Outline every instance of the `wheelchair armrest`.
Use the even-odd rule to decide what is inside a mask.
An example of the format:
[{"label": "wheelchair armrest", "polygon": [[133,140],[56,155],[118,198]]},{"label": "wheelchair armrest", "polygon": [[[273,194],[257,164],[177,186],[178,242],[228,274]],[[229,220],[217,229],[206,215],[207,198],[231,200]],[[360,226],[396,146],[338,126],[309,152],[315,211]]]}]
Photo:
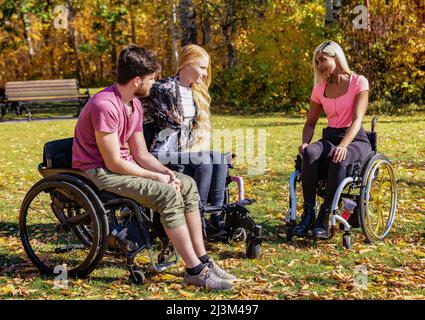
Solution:
[{"label": "wheelchair armrest", "polygon": [[206,213],[217,212],[221,212],[223,210],[222,206],[210,206],[208,205],[204,207],[204,209]]},{"label": "wheelchair armrest", "polygon": [[254,199],[250,199],[246,198],[241,200],[240,200],[235,204],[242,206],[250,205],[256,202],[256,200]]}]

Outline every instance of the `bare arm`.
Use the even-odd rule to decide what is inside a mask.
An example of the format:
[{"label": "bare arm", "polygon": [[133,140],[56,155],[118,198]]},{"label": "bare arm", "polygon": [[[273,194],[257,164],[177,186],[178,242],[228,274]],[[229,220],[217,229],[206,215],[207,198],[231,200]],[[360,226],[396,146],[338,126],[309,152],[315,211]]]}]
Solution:
[{"label": "bare arm", "polygon": [[363,118],[366,112],[368,104],[368,91],[362,91],[356,95],[354,110],[353,119],[352,123],[346,133],[340,144],[334,150],[333,157],[333,161],[338,163],[345,160],[348,146],[353,140],[359,131],[362,125]]},{"label": "bare arm", "polygon": [[141,167],[129,161],[127,161],[121,158],[120,153],[119,141],[117,133],[111,133],[95,131],[96,143],[99,149],[106,167],[110,171],[117,174],[130,175],[143,177],[145,178],[157,180],[156,173],[152,172]]},{"label": "bare arm", "polygon": [[315,128],[319,118],[323,110],[322,104],[318,104],[312,100],[310,101],[311,107],[308,113],[306,122],[305,123],[303,128],[302,139],[302,143],[299,148],[299,152],[301,156],[302,156],[304,148],[309,145],[311,141],[314,134]]},{"label": "bare arm", "polygon": [[302,142],[305,143],[309,144],[314,134],[315,127],[321,114],[323,110],[322,106],[313,101],[310,102],[311,106],[311,107],[308,113],[306,122],[305,123],[303,130],[302,138]]},{"label": "bare arm", "polygon": [[155,172],[168,175],[171,170],[165,166],[156,158],[148,151],[143,133],[144,132],[136,132],[129,138],[129,144],[132,155],[136,162],[142,167]]}]

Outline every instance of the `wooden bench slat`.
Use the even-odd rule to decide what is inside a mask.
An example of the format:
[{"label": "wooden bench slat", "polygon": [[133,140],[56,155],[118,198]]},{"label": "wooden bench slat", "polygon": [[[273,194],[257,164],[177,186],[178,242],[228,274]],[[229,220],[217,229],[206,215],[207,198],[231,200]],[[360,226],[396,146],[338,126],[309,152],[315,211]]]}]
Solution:
[{"label": "wooden bench slat", "polygon": [[10,97],[13,96],[43,96],[47,95],[51,96],[58,95],[79,95],[79,92],[75,91],[64,90],[62,91],[56,90],[58,91],[28,91],[26,92],[18,91],[10,93],[9,92],[6,96]]},{"label": "wooden bench slat", "polygon": [[78,88],[70,87],[18,87],[14,88],[9,88],[5,89],[5,92],[14,92],[21,91],[26,92],[35,91],[62,91],[66,90],[71,91],[78,91]]},{"label": "wooden bench slat", "polygon": [[75,92],[79,91],[78,88],[64,87],[54,87],[42,88],[33,87],[29,88],[13,88],[9,89],[9,88],[5,90],[5,94],[10,93],[22,91],[23,92],[29,92],[34,91],[32,92],[45,91],[70,91]]},{"label": "wooden bench slat", "polygon": [[51,96],[29,97],[23,97],[9,98],[8,101],[29,101],[54,100],[67,99],[71,99],[86,98],[88,97],[84,95],[80,95],[78,96]]},{"label": "wooden bench slat", "polygon": [[55,98],[53,97],[61,98],[68,97],[77,98],[84,97],[84,95],[74,94],[64,94],[60,95],[46,94],[41,94],[39,95],[24,95],[26,96],[20,95],[7,97],[7,100],[12,100],[12,99],[16,100],[23,99],[41,99],[44,97]]},{"label": "wooden bench slat", "polygon": [[77,81],[74,79],[58,79],[56,80],[37,80],[19,81],[12,81],[6,82],[6,86],[8,85],[12,85],[17,84],[15,85],[24,84],[22,85],[31,84],[44,84],[67,83],[75,83],[76,85]]},{"label": "wooden bench slat", "polygon": [[74,85],[54,85],[44,86],[38,85],[34,86],[32,85],[30,86],[9,86],[5,87],[6,92],[7,91],[14,90],[18,90],[37,89],[44,90],[52,88],[52,89],[57,88],[66,88],[76,90],[78,89],[78,87]]}]

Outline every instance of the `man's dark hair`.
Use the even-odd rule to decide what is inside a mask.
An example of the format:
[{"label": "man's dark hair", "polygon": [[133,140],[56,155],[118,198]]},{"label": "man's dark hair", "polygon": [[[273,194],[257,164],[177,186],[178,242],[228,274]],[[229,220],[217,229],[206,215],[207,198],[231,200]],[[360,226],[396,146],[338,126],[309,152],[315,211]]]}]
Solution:
[{"label": "man's dark hair", "polygon": [[117,74],[116,79],[117,83],[123,85],[128,83],[132,79],[136,77],[140,77],[142,78],[150,74],[161,71],[161,66],[157,60],[157,57],[155,52],[151,50],[147,50],[141,47],[136,46],[135,44],[132,44],[122,50],[119,56],[117,70]]}]

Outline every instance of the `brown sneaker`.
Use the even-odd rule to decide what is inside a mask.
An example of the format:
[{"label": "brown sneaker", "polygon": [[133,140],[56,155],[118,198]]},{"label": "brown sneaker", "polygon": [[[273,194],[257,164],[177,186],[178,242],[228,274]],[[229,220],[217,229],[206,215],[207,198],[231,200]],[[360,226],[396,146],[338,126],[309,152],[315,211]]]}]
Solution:
[{"label": "brown sneaker", "polygon": [[215,274],[220,278],[229,282],[233,282],[234,281],[238,279],[233,275],[224,270],[220,267],[218,265],[212,258],[209,258],[207,265],[210,269],[212,269]]},{"label": "brown sneaker", "polygon": [[205,266],[203,270],[199,274],[195,275],[189,275],[186,271],[184,274],[184,284],[188,285],[192,285],[204,288],[208,290],[215,291],[221,291],[233,289],[233,285],[225,280],[217,276],[214,271],[207,266]]}]

